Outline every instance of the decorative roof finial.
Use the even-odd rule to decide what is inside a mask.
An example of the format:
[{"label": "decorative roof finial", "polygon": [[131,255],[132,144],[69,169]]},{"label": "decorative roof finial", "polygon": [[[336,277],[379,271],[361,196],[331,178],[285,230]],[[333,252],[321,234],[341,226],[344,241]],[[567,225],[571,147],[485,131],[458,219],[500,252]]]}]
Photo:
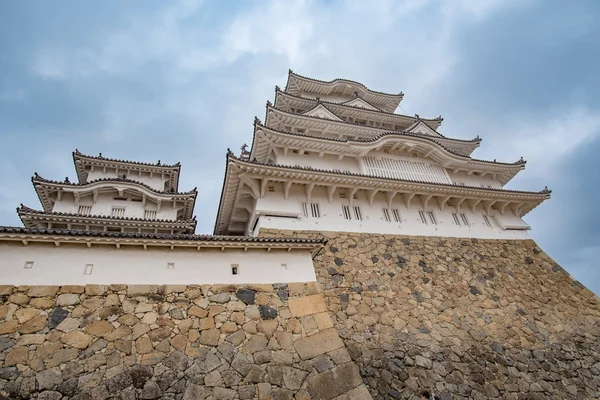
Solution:
[{"label": "decorative roof finial", "polygon": [[420,118],[419,114],[415,114],[415,118],[418,120],[420,120]]},{"label": "decorative roof finial", "polygon": [[102,153],[100,152],[98,157],[101,158],[103,158]]},{"label": "decorative roof finial", "polygon": [[267,100],[267,107],[271,107],[272,105],[271,101],[269,100]]},{"label": "decorative roof finial", "polygon": [[476,140],[479,140],[480,138],[480,137],[478,134],[476,137]]},{"label": "decorative roof finial", "polygon": [[497,162],[495,158],[493,161],[496,162]]},{"label": "decorative roof finial", "polygon": [[228,149],[227,147],[227,156],[234,156],[234,154],[229,147]]},{"label": "decorative roof finial", "polygon": [[36,178],[40,178],[40,175],[36,172],[34,172],[34,177]]},{"label": "decorative roof finial", "polygon": [[522,156],[521,156],[519,161],[522,162],[524,162],[524,160]]},{"label": "decorative roof finial", "polygon": [[277,92],[280,91],[280,88],[277,84],[275,87],[275,91]]},{"label": "decorative roof finial", "polygon": [[356,99],[358,96],[358,91],[354,91],[354,93],[353,94]]},{"label": "decorative roof finial", "polygon": [[67,177],[66,176],[64,182],[67,184],[71,183],[70,182],[69,178]]}]

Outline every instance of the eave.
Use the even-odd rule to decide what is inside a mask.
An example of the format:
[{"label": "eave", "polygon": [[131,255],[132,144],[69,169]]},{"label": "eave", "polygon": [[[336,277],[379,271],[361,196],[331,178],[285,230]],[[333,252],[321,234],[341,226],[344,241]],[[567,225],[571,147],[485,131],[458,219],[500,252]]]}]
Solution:
[{"label": "eave", "polygon": [[165,175],[169,176],[170,185],[177,192],[181,167],[180,163],[172,165],[165,165],[158,163],[149,163],[107,158],[101,155],[97,156],[86,155],[80,152],[76,149],[72,154],[78,180],[80,184],[86,183],[88,174],[85,167],[104,169],[111,168],[121,171],[126,172],[130,175],[132,171],[137,172],[140,177],[142,172],[152,173],[161,176],[163,179]]},{"label": "eave", "polygon": [[266,109],[266,115],[265,126],[277,130],[284,131],[283,126],[288,125],[299,128],[320,130],[329,136],[340,138],[346,136],[353,136],[360,139],[369,140],[386,133],[409,133],[422,136],[430,137],[454,152],[469,156],[481,143],[481,139],[464,140],[451,138],[447,138],[443,136],[433,136],[402,131],[391,131],[387,129],[356,124],[343,121],[338,121],[292,113],[281,110],[268,103]]},{"label": "eave", "polygon": [[47,212],[39,210],[35,210],[22,206],[16,210],[20,218],[26,228],[37,228],[36,221],[55,223],[61,223],[105,227],[150,228],[184,229],[192,233],[194,233],[197,223],[196,219],[180,220],[171,220],[157,219],[153,220],[138,218],[115,217],[99,215],[82,215],[70,213],[56,212]]},{"label": "eave", "polygon": [[285,186],[284,195],[285,199],[291,185],[304,185],[308,202],[315,186],[327,187],[330,203],[335,190],[342,188],[367,191],[372,206],[372,200],[377,193],[384,193],[390,204],[398,194],[408,209],[412,200],[415,196],[419,198],[426,209],[426,204],[431,201],[443,210],[448,202],[454,202],[454,206],[458,209],[462,206],[474,209],[480,203],[489,212],[493,208],[504,214],[506,207],[510,208],[515,215],[523,216],[549,197],[551,192],[546,189],[540,192],[530,192],[432,183],[382,178],[357,174],[275,165],[267,165],[238,159],[230,153],[227,159],[227,167],[223,190],[215,227],[215,233],[230,232],[230,217],[235,210],[239,191],[244,189],[244,185],[249,186],[249,191],[258,199],[265,195],[266,182],[282,182]]},{"label": "eave", "polygon": [[[336,103],[322,100],[318,100],[338,116],[346,116],[357,117],[363,119],[374,119],[378,121],[388,123],[394,125],[400,124],[408,127],[419,119],[415,116],[411,116],[382,111],[371,110],[342,103]],[[279,87],[276,87],[275,96],[275,107],[282,110],[286,111],[286,105],[293,104],[296,109],[300,105],[307,110],[314,106],[317,100],[295,95],[281,91]],[[435,130],[440,127],[443,120],[441,117],[434,119],[420,119]]]},{"label": "eave", "polygon": [[95,180],[82,184],[54,181],[45,179],[36,174],[32,179],[33,184],[45,212],[52,212],[54,202],[53,195],[56,194],[58,200],[65,192],[73,193],[76,198],[84,195],[91,194],[95,197],[99,191],[103,189],[113,189],[121,193],[127,190],[131,190],[137,192],[143,196],[147,196],[155,201],[176,201],[183,202],[185,207],[184,212],[184,219],[191,219],[197,195],[197,190],[195,187],[192,191],[173,193],[158,191],[140,182],[127,179],[112,178]]},{"label": "eave", "polygon": [[209,249],[213,250],[217,249],[222,251],[234,249],[241,250],[284,250],[288,251],[297,250],[309,251],[314,254],[321,249],[324,243],[322,239],[271,238],[253,237],[201,235],[189,234],[157,234],[98,232],[65,230],[32,229],[26,228],[0,226],[0,242],[19,242],[25,245],[33,243],[49,243],[59,246],[63,244],[77,244],[89,247],[101,245],[111,245],[118,248],[129,247],[143,247],[143,249],[160,247],[173,249],[182,248],[194,249],[198,251]]},{"label": "eave", "polygon": [[452,151],[446,148],[430,136],[406,133],[386,133],[368,140],[339,140],[286,132],[277,130],[255,123],[253,142],[250,158],[259,162],[266,163],[270,154],[278,148],[283,149],[283,155],[287,154],[288,149],[314,152],[322,156],[326,154],[336,155],[340,159],[347,156],[352,157],[363,157],[372,151],[380,151],[384,149],[390,153],[406,151],[421,153],[424,157],[431,158],[442,166],[454,172],[463,171],[470,175],[476,172],[484,175],[488,174],[503,185],[512,179],[517,173],[525,168],[526,162],[520,160],[514,163],[506,163],[474,159]]},{"label": "eave", "polygon": [[369,89],[361,83],[345,79],[336,79],[329,81],[322,81],[302,76],[294,73],[290,69],[285,91],[298,96],[302,92],[306,92],[323,95],[338,94],[352,97],[355,91],[368,102],[385,111],[389,112],[393,112],[398,106],[403,97],[403,93],[393,94],[380,92]]}]

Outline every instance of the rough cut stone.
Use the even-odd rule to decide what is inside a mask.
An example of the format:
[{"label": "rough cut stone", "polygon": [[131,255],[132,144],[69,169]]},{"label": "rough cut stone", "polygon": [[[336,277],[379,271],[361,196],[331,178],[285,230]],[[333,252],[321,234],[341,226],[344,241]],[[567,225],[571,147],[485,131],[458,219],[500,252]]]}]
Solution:
[{"label": "rough cut stone", "polygon": [[60,294],[57,298],[56,304],[61,307],[64,306],[70,306],[74,305],[79,304],[80,300],[78,295],[76,294],[69,293],[65,294]]},{"label": "rough cut stone", "polygon": [[76,348],[81,349],[85,349],[90,344],[93,339],[93,337],[83,332],[74,330],[67,333],[62,336],[60,340],[63,343]]},{"label": "rough cut stone", "polygon": [[313,295],[297,298],[290,298],[288,302],[291,314],[293,317],[297,317],[306,315],[310,315],[327,311],[325,304],[324,299],[322,294]]},{"label": "rough cut stone", "polygon": [[272,319],[276,318],[278,314],[277,310],[271,307],[267,306],[259,306],[259,310],[261,318],[264,319]]},{"label": "rough cut stone", "polygon": [[346,363],[335,368],[308,378],[307,388],[312,398],[327,400],[348,392],[363,383],[359,373],[358,367],[352,363]]},{"label": "rough cut stone", "polygon": [[249,305],[254,304],[255,300],[256,293],[254,290],[246,289],[239,289],[236,293],[237,298],[239,299],[247,305]]},{"label": "rough cut stone", "polygon": [[27,295],[30,297],[51,297],[55,296],[59,289],[59,287],[57,286],[32,286],[29,290]]},{"label": "rough cut stone", "polygon": [[305,337],[297,340],[293,344],[300,357],[304,360],[306,360],[339,348],[343,346],[343,343],[338,335],[337,331],[334,329],[329,329],[315,334],[309,337]]}]

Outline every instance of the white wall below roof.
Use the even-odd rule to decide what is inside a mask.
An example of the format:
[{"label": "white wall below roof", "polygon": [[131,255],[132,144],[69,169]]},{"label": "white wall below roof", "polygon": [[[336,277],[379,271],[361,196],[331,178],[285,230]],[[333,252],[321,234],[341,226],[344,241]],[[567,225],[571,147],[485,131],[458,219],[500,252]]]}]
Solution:
[{"label": "white wall below roof", "polygon": [[[70,245],[64,244],[59,247],[42,244],[31,244],[27,246],[16,242],[11,243],[0,243],[0,271],[0,285],[55,285],[114,284],[191,284],[307,282],[316,280],[311,254],[308,250],[273,250],[269,252],[265,250],[250,250],[246,251],[234,249],[197,251],[183,248],[166,248],[145,250],[141,247],[126,247],[100,246],[88,248],[81,245]],[[84,275],[85,264],[93,264],[92,275]],[[239,275],[231,275],[231,264],[239,264]],[[32,269],[23,269],[26,261],[34,261]],[[169,262],[175,263],[175,269],[166,269]],[[282,269],[282,264],[287,264],[287,269]]]},{"label": "white wall below roof", "polygon": [[[362,191],[357,193],[358,199],[353,201],[353,206],[359,206],[363,217],[363,221],[344,219],[341,205],[348,205],[348,199],[340,199],[338,190],[334,195],[332,203],[329,203],[324,188],[314,188],[311,202],[318,203],[321,215],[319,218],[303,217],[299,203],[307,201],[304,192],[299,186],[293,186],[289,197],[286,201],[279,189],[274,192],[267,192],[265,197],[257,201],[256,210],[260,216],[256,225],[252,221],[251,234],[256,235],[261,228],[292,230],[355,232],[428,236],[463,237],[487,239],[529,239],[527,230],[502,229],[502,227],[529,227],[526,223],[507,208],[503,216],[493,211],[494,220],[490,219],[491,227],[487,226],[483,218],[484,210],[478,205],[473,213],[466,207],[461,207],[460,213],[465,214],[470,225],[465,227],[458,214],[461,225],[456,225],[453,218],[454,207],[447,207],[441,212],[436,202],[430,201],[427,209],[434,212],[437,224],[423,224],[418,211],[423,209],[421,202],[417,197],[413,198],[410,209],[407,209],[401,199],[396,198],[391,207],[399,210],[401,222],[386,222],[384,218],[382,208],[388,208],[383,194],[377,194],[371,207]],[[299,214],[299,218],[288,217]],[[393,215],[389,214],[393,221]]]},{"label": "white wall below roof", "polygon": [[102,179],[122,177],[124,173],[128,179],[137,181],[145,184],[156,190],[163,191],[165,190],[166,177],[161,179],[161,174],[153,174],[151,179],[149,172],[142,172],[140,176],[137,171],[133,171],[129,175],[126,170],[119,170],[119,174],[117,176],[116,170],[107,168],[106,172],[100,169],[94,169],[94,171],[89,171],[87,181]]},{"label": "white wall below roof", "polygon": [[[157,211],[157,204],[148,197],[144,208],[141,201],[122,200],[114,200],[118,193],[99,193],[96,203],[93,203],[93,199],[91,194],[84,196],[80,198],[79,206],[92,206],[90,215],[110,216],[113,207],[125,207],[125,217],[132,218],[144,218],[144,210]],[[80,208],[75,205],[73,196],[67,193],[63,195],[62,200],[56,202],[53,208],[53,212],[61,212],[78,214]],[[177,216],[177,209],[173,209],[172,202],[162,202],[161,211],[156,213],[156,219],[176,220]]]}]

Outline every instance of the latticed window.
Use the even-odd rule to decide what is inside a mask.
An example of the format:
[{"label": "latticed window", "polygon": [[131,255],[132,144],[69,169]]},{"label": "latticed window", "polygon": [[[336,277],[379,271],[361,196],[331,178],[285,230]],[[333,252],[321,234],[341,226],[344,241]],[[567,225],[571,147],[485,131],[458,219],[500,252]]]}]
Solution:
[{"label": "latticed window", "polygon": [[492,227],[492,225],[490,221],[490,220],[487,215],[483,215],[483,219],[486,225],[486,226],[491,227]]},{"label": "latticed window", "polygon": [[465,226],[470,226],[469,222],[466,215],[464,214],[460,214],[462,220]]},{"label": "latticed window", "polygon": [[427,163],[395,159],[383,157],[383,158],[369,156],[364,158],[364,163],[367,174],[385,178],[419,181],[448,184],[452,183],[445,171],[441,166]]},{"label": "latticed window", "polygon": [[155,220],[157,215],[157,211],[145,210],[144,213],[144,219],[153,220]]},{"label": "latticed window", "polygon": [[461,226],[461,224],[457,214],[456,213],[452,213],[453,218],[456,225]]},{"label": "latticed window", "polygon": [[350,210],[349,206],[346,205],[342,205],[342,209],[344,218],[347,220],[351,220],[352,218],[350,211]]},{"label": "latticed window", "polygon": [[419,211],[419,215],[422,223],[425,224],[427,224],[428,223],[426,217],[425,218],[425,213],[423,211]]},{"label": "latticed window", "polygon": [[362,220],[362,213],[360,207],[356,206],[353,207],[354,211],[354,215],[356,220]]},{"label": "latticed window", "polygon": [[90,215],[92,206],[86,205],[80,205],[78,209],[78,214],[83,215]]},{"label": "latticed window", "polygon": [[311,217],[316,218],[320,218],[320,208],[318,203],[309,203],[301,202],[301,209],[302,215],[306,218]]},{"label": "latticed window", "polygon": [[390,213],[389,215],[389,210],[385,208],[382,209],[382,210],[384,218],[386,222],[391,222]]},{"label": "latticed window", "polygon": [[433,212],[429,211],[427,214],[431,223],[432,224],[436,225],[437,223],[437,221]]},{"label": "latticed window", "polygon": [[113,207],[111,211],[111,216],[114,217],[124,217],[125,215],[125,208],[123,207]]},{"label": "latticed window", "polygon": [[398,209],[392,209],[392,215],[394,219],[395,222],[401,222],[401,217]]}]

